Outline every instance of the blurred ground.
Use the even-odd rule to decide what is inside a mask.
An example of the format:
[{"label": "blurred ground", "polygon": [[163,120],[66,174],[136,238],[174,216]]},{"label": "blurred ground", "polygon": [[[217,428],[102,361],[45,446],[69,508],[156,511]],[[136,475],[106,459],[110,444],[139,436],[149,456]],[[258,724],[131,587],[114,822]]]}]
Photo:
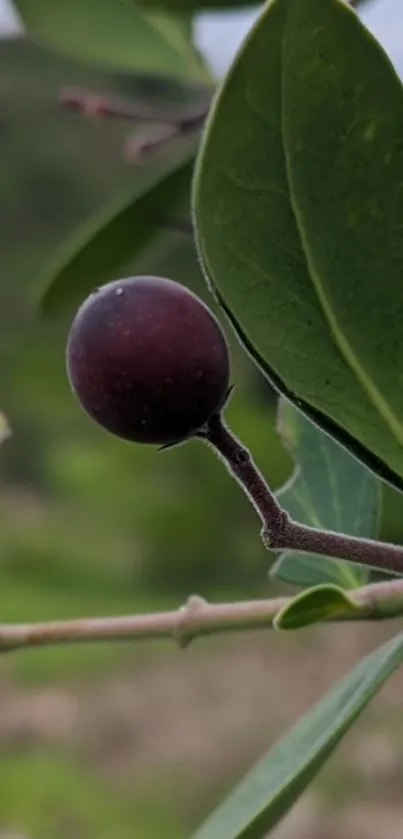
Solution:
[{"label": "blurred ground", "polygon": [[[19,689],[2,673],[0,739],[2,746],[3,782],[0,798],[3,831],[24,832],[26,815],[25,784],[29,784],[29,799],[35,791],[35,779],[41,777],[41,790],[36,790],[38,814],[42,811],[41,837],[86,836],[80,802],[74,801],[75,786],[63,785],[69,774],[85,786],[91,776],[112,800],[119,801],[119,818],[111,833],[101,825],[97,836],[186,836],[277,737],[361,655],[390,634],[392,627],[329,627],[290,636],[261,633],[224,640],[196,643],[185,652],[167,646],[164,651],[148,647],[146,656],[129,651],[124,666],[111,675],[63,682],[41,688]],[[381,836],[390,839],[401,837],[403,765],[403,727],[401,719],[402,673],[396,673],[300,802],[272,835],[280,839],[337,839],[341,836],[364,839]],[[160,817],[155,828],[141,811],[141,805],[154,803]],[[70,832],[76,818],[78,832]],[[69,795],[61,806],[63,794]]]}]

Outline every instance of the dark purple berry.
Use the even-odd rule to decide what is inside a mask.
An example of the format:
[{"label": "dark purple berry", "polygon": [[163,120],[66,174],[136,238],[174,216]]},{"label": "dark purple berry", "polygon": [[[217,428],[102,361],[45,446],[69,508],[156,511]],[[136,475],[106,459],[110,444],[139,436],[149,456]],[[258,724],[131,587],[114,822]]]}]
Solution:
[{"label": "dark purple berry", "polygon": [[137,442],[163,445],[180,441],[197,432],[224,405],[229,385],[229,354],[225,338],[217,321],[206,305],[185,287],[165,278],[146,276],[125,279],[108,284],[93,292],[80,308],[71,327],[67,349],[67,363],[69,379],[78,400],[87,413],[103,427],[121,438]]}]

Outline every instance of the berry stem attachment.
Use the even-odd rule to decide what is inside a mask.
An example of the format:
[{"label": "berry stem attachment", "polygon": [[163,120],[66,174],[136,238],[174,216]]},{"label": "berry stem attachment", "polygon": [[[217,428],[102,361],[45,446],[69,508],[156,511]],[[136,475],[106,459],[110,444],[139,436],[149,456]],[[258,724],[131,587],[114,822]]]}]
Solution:
[{"label": "berry stem attachment", "polygon": [[284,551],[291,550],[316,555],[322,555],[345,560],[389,572],[403,574],[403,547],[370,539],[363,539],[343,534],[311,527],[294,521],[281,506],[254,462],[249,452],[231,432],[220,415],[214,415],[199,435],[203,439],[213,448],[226,464],[229,471],[236,479],[252,502],[262,521],[262,539],[268,549],[274,551]]},{"label": "berry stem attachment", "polygon": [[205,431],[201,435],[213,448],[219,455],[253,504],[262,521],[264,531],[274,545],[281,542],[282,536],[288,521],[288,514],[282,509],[275,496],[269,488],[262,474],[254,462],[248,449],[233,435],[220,414],[216,414],[210,420]]}]

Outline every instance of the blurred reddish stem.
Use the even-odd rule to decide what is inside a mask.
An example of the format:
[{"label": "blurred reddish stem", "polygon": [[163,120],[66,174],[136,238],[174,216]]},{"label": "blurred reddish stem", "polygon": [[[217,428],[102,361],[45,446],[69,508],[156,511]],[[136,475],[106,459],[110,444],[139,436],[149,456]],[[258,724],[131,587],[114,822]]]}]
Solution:
[{"label": "blurred reddish stem", "polygon": [[137,134],[126,141],[125,146],[125,157],[129,163],[135,163],[144,161],[149,155],[158,150],[166,147],[169,142],[179,136],[181,132],[177,125],[167,124],[156,124],[150,130]]},{"label": "blurred reddish stem", "polygon": [[87,90],[76,88],[66,88],[59,92],[58,102],[63,107],[90,118],[109,118],[138,123],[154,123],[154,127],[127,140],[125,150],[126,159],[131,163],[143,162],[152,153],[164,148],[174,139],[185,134],[200,131],[208,112],[209,102],[209,97],[204,96],[204,101],[197,101],[194,105],[180,106],[169,106],[136,100],[128,100],[115,96],[104,94],[98,94]]},{"label": "blurred reddish stem", "polygon": [[61,90],[58,97],[59,105],[89,117],[98,118],[110,118],[133,122],[154,122],[186,128],[200,128],[205,119],[208,111],[208,105],[205,101],[196,103],[190,106],[169,106],[136,100],[130,100],[106,94],[100,94],[78,88],[67,88]]}]

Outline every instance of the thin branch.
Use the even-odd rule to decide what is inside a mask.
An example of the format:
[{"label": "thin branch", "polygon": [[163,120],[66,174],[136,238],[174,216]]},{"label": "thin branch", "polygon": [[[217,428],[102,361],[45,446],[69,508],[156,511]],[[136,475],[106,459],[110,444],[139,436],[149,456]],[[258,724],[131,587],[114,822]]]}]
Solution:
[{"label": "thin branch", "polygon": [[[343,559],[362,565],[403,574],[403,547],[389,543],[355,537],[324,530],[318,530],[296,522],[289,521],[282,537],[286,549],[292,549],[311,554],[322,554],[326,556]],[[281,545],[277,545],[276,550],[281,549]]]},{"label": "thin branch", "polygon": [[58,96],[58,103],[63,107],[89,117],[118,119],[123,121],[156,123],[184,127],[201,127],[206,117],[210,103],[205,101],[185,106],[169,106],[137,100],[128,100],[117,96],[96,93],[80,88],[67,88],[61,90]]},{"label": "thin branch", "polygon": [[129,163],[143,163],[152,153],[166,148],[171,141],[188,134],[200,132],[208,112],[211,98],[204,97],[204,101],[195,101],[192,105],[170,106],[135,100],[129,100],[105,94],[97,94],[81,88],[66,88],[59,92],[58,102],[61,106],[90,118],[109,118],[138,123],[152,123],[152,127],[128,140],[125,146],[125,156]]},{"label": "thin branch", "polygon": [[[161,639],[172,639],[185,648],[190,642],[198,637],[237,631],[271,629],[276,616],[293,598],[282,597],[265,600],[212,604],[197,596],[191,596],[181,608],[170,611],[118,617],[77,619],[72,620],[21,624],[0,624],[0,652],[8,652],[30,648],[58,645],[66,643],[112,641],[143,641]],[[347,612],[331,619],[337,621],[389,619],[403,615],[403,579],[363,587],[354,591],[349,591],[349,598],[353,600],[358,608],[356,612]]]},{"label": "thin branch", "polygon": [[277,551],[292,550],[315,555],[323,555],[346,560],[362,565],[403,574],[403,547],[388,543],[365,539],[310,527],[292,520],[289,515],[281,506],[252,459],[250,454],[225,425],[221,416],[216,415],[209,422],[206,428],[198,435],[212,446],[225,462],[227,466],[255,507],[263,524],[262,537],[265,544],[270,550]]}]

